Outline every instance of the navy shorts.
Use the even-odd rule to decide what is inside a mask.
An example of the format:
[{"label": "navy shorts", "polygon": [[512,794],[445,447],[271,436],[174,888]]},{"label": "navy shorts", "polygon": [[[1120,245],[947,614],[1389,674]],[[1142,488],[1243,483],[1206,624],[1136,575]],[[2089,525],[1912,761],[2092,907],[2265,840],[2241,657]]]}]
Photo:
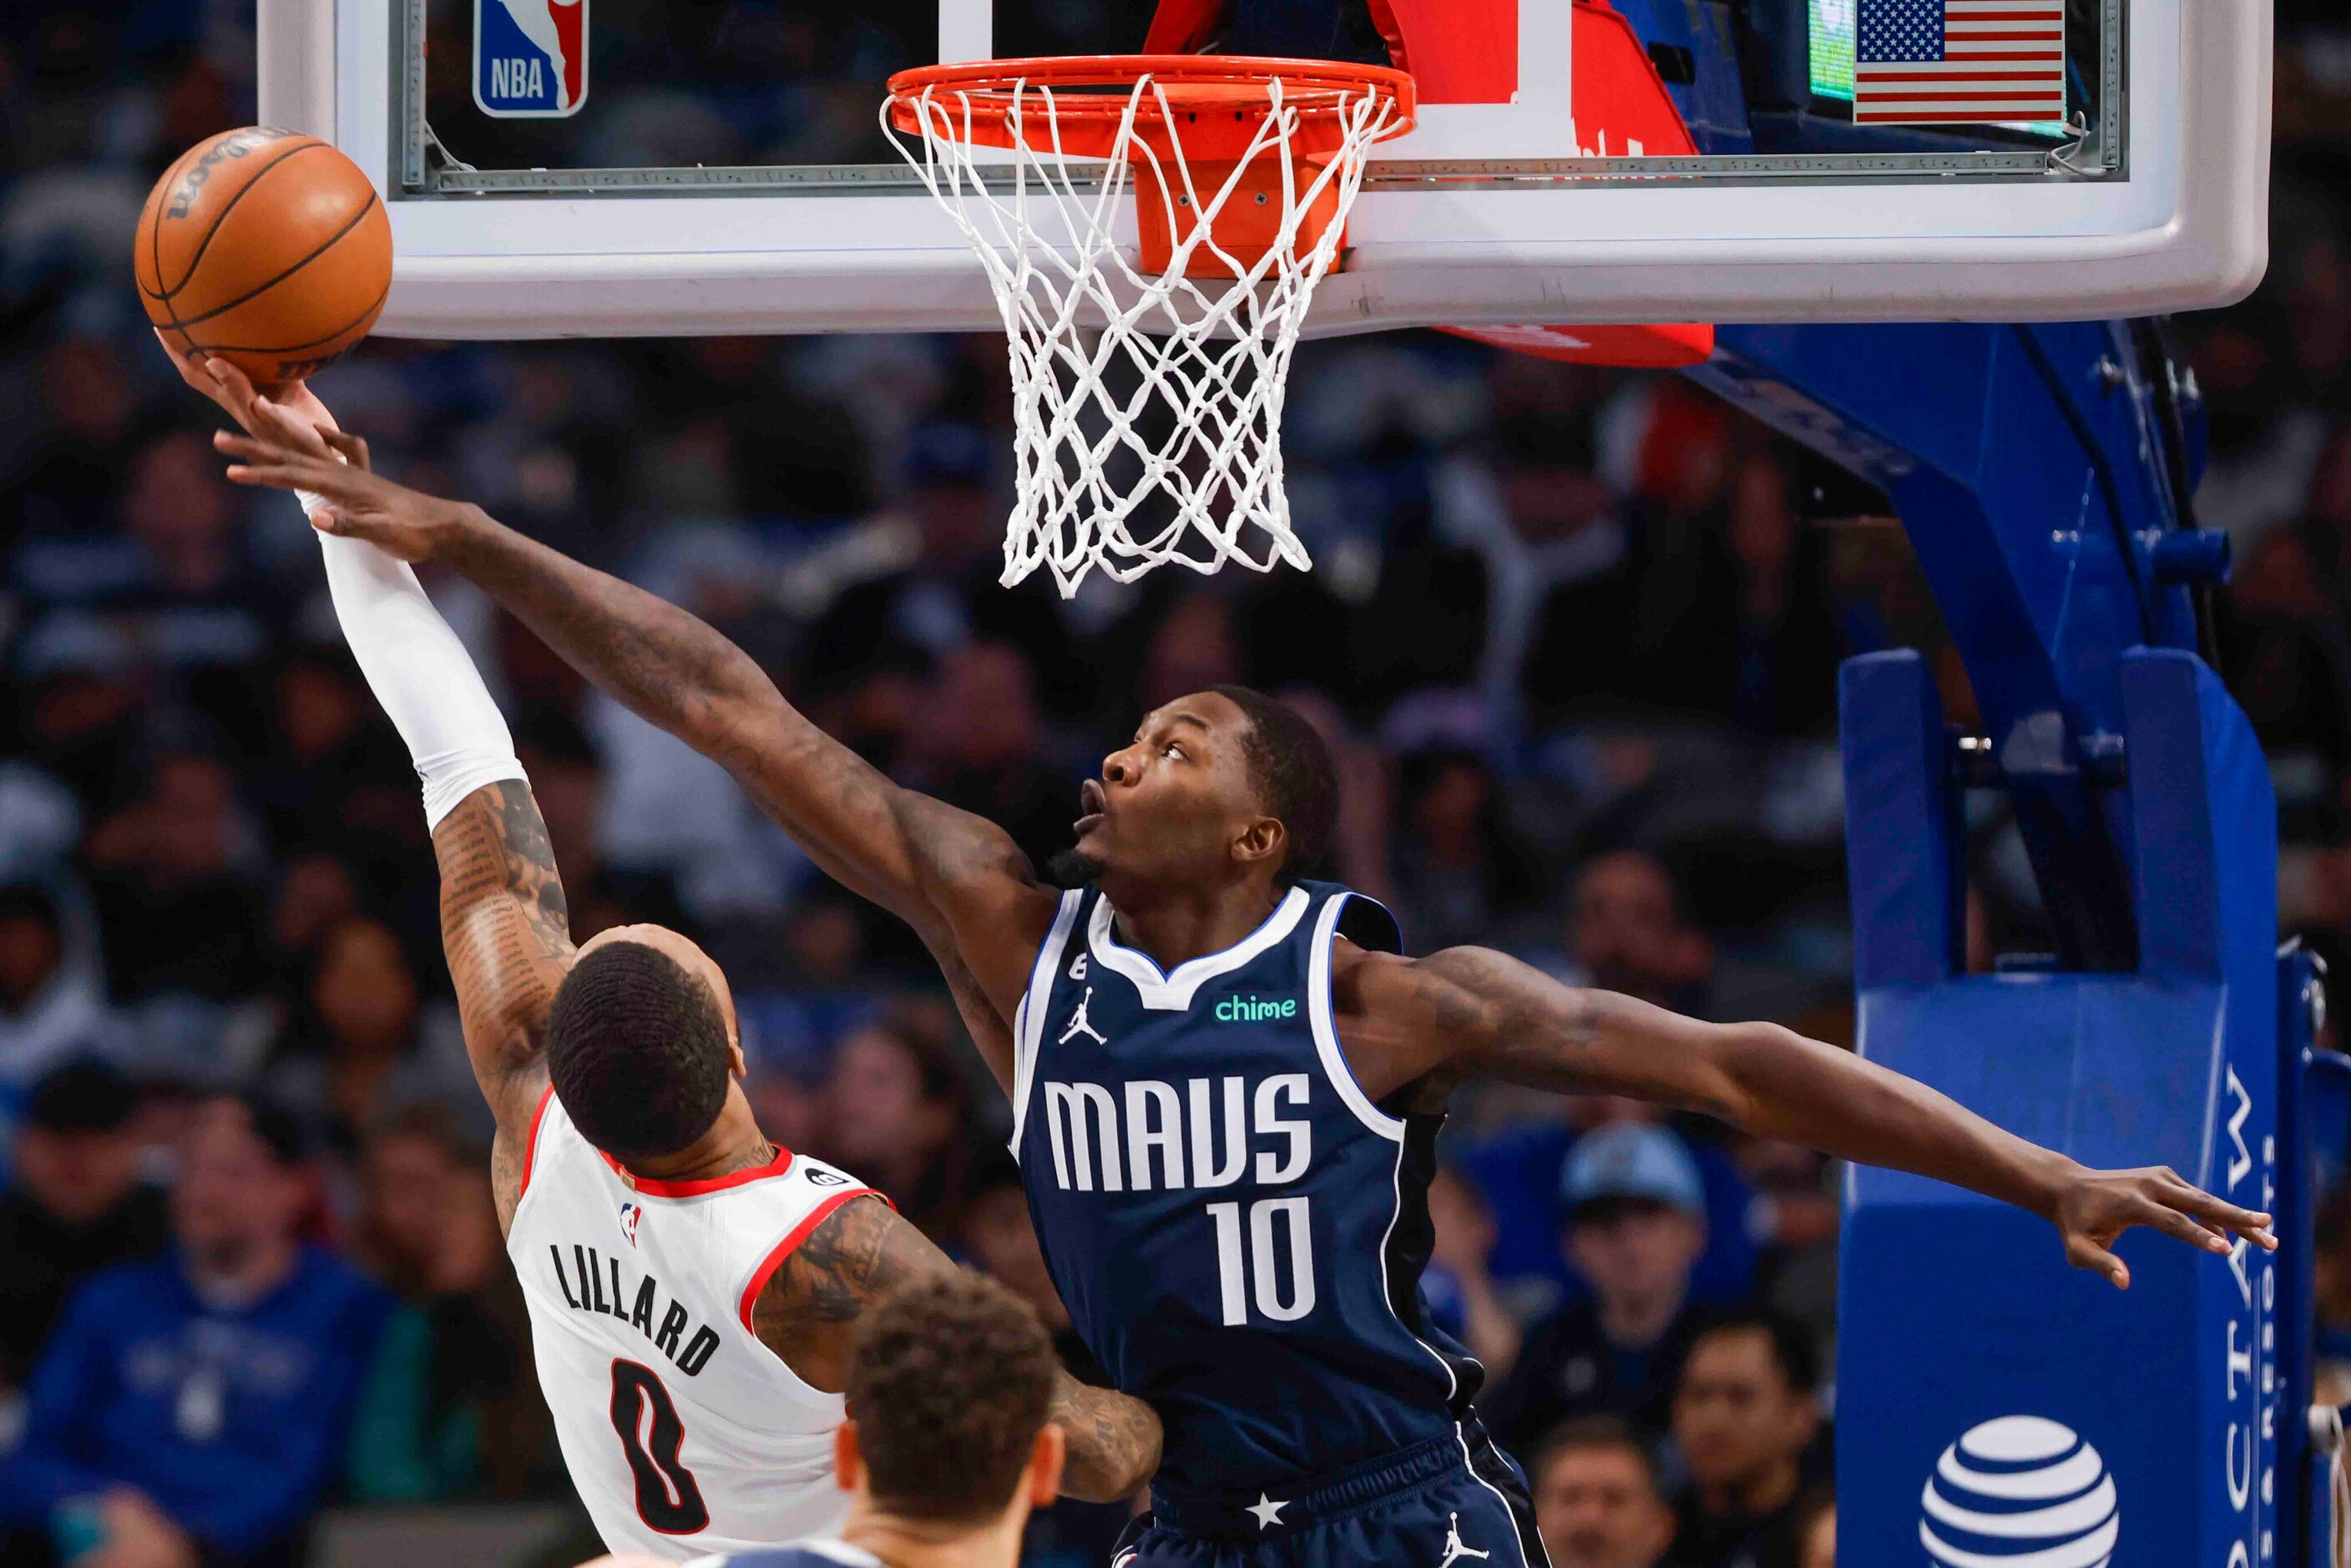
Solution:
[{"label": "navy shorts", "polygon": [[1549,1568],[1523,1475],[1471,1421],[1456,1434],[1405,1449],[1321,1482],[1292,1486],[1295,1497],[1199,1498],[1155,1492],[1155,1509],[1127,1528],[1112,1557],[1113,1568],[1349,1568],[1391,1563],[1417,1568]]}]

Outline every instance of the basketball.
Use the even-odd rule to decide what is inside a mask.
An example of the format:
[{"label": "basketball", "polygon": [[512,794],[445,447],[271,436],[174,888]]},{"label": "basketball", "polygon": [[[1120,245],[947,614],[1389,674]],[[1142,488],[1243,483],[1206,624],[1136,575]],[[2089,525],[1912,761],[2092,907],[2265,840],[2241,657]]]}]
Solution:
[{"label": "basketball", "polygon": [[336,148],[311,136],[267,127],[247,127],[216,135],[188,150],[159,179],[146,201],[136,232],[134,268],[146,315],[176,348],[202,350],[232,361],[258,385],[306,378],[365,338],[384,306],[392,276],[392,235],[385,209],[362,171]]}]

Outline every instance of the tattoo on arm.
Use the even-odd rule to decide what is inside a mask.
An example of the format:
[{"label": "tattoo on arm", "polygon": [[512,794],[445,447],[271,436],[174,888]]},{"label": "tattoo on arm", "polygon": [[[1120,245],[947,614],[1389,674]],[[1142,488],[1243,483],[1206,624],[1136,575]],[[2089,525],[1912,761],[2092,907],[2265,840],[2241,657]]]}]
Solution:
[{"label": "tattoo on arm", "polygon": [[[913,1280],[957,1269],[955,1262],[878,1197],[862,1197],[844,1204],[807,1237],[773,1274],[754,1307],[753,1324],[758,1339],[805,1382],[820,1390],[838,1393],[846,1386],[856,1322],[865,1308]],[[1061,1374],[1051,1417],[1070,1434],[1064,1488],[1071,1495],[1092,1500],[1116,1500],[1132,1494],[1157,1466],[1161,1439],[1160,1422],[1144,1403],[1111,1391],[1081,1385]]]},{"label": "tattoo on arm", "polygon": [[575,954],[568,925],[568,906],[545,824],[527,783],[517,779],[492,783],[468,796],[434,831],[441,877],[441,916],[444,951],[456,993],[468,1051],[486,1093],[504,1116],[514,1079],[540,1067],[547,1010]]},{"label": "tattoo on arm", "polygon": [[845,1386],[855,1322],[865,1306],[913,1279],[956,1266],[926,1238],[876,1197],[862,1197],[841,1206],[804,1239],[771,1277],[754,1307],[753,1326],[758,1337],[807,1383],[825,1392],[841,1392]]},{"label": "tattoo on arm", "polygon": [[1080,1383],[1065,1371],[1059,1375],[1050,1417],[1069,1435],[1062,1489],[1065,1493],[1085,1501],[1112,1502],[1130,1497],[1156,1471],[1165,1438],[1161,1423],[1149,1406],[1139,1399]]}]

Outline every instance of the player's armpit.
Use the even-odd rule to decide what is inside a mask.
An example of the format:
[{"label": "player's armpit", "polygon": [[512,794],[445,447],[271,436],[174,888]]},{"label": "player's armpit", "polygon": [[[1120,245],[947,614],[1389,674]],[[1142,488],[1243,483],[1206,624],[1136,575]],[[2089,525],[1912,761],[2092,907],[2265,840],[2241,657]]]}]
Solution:
[{"label": "player's armpit", "polygon": [[[858,1319],[867,1308],[914,1280],[956,1270],[959,1266],[877,1197],[846,1203],[810,1232],[775,1271],[754,1306],[753,1325],[758,1339],[805,1382],[828,1393],[845,1389]],[[1143,1402],[1108,1390],[1087,1388],[1062,1375],[1058,1385],[1053,1417],[1069,1431],[1069,1456],[1063,1484],[1068,1494],[1090,1500],[1116,1500],[1132,1494],[1157,1466],[1161,1437],[1158,1419]]]},{"label": "player's armpit", "polygon": [[433,835],[440,873],[440,907],[444,951],[457,998],[465,1042],[475,1075],[503,1130],[526,1126],[544,1082],[544,1030],[554,994],[574,959],[567,903],[543,819],[527,783],[516,779],[490,784],[470,794],[440,822]]}]

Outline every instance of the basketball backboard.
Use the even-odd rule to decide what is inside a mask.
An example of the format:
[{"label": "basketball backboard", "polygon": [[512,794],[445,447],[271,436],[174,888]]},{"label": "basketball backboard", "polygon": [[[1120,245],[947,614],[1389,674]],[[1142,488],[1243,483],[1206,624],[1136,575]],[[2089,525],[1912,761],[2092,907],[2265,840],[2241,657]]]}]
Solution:
[{"label": "basketball backboard", "polygon": [[[1419,129],[1381,148],[1352,223],[1343,267],[1322,284],[1310,332],[1567,321],[2083,319],[2219,305],[2248,292],[2265,266],[2271,16],[2267,0],[2069,0],[2065,20],[2066,123],[1885,127],[1855,121],[1856,0],[1375,0],[1422,87]],[[1138,48],[1141,8],[1078,0],[878,0],[843,21],[768,5],[664,5],[658,0],[260,0],[262,118],[329,138],[378,180],[392,214],[400,264],[381,332],[432,338],[992,329],[1000,323],[986,282],[961,237],[882,139],[873,120],[891,69],[934,61]],[[1364,0],[1238,0],[1295,16]]]}]

